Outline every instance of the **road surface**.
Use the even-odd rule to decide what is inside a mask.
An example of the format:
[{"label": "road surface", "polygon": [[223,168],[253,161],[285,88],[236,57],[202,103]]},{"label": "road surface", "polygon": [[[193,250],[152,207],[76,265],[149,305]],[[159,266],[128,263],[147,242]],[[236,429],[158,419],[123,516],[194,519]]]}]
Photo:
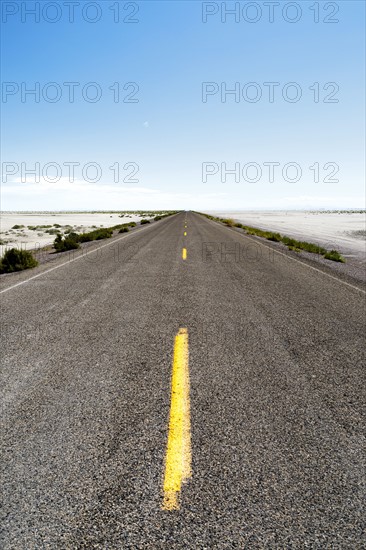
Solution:
[{"label": "road surface", "polygon": [[[270,246],[190,212],[184,212],[103,244],[103,248],[70,262],[60,259],[34,270],[2,278],[2,485],[3,509],[2,548],[9,549],[135,549],[326,548],[353,549],[364,548],[365,446],[365,385],[363,363],[365,316],[365,290],[315,269],[292,254],[279,254]],[[186,346],[190,407],[184,406],[186,443],[190,445],[189,464],[176,500],[178,507],[164,507],[164,478],[167,474],[167,440],[174,423],[171,381],[174,352],[179,353],[177,335],[183,335]]]}]

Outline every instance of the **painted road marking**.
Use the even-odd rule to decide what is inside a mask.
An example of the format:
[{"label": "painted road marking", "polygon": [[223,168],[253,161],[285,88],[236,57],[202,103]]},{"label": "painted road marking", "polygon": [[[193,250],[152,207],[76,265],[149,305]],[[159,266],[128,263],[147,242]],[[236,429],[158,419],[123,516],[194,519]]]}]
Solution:
[{"label": "painted road marking", "polygon": [[184,236],[187,236],[187,232],[184,232]]},{"label": "painted road marking", "polygon": [[182,256],[183,260],[186,260],[187,256],[187,249],[185,248],[183,248],[182,252]]},{"label": "painted road marking", "polygon": [[186,328],[180,328],[178,333],[175,338],[172,370],[171,391],[171,401],[167,447],[165,465],[165,471],[163,489],[164,494],[163,498],[162,509],[171,511],[180,509],[180,494],[182,483],[192,476],[191,467],[191,438],[190,415],[189,383],[188,336],[188,332]]}]

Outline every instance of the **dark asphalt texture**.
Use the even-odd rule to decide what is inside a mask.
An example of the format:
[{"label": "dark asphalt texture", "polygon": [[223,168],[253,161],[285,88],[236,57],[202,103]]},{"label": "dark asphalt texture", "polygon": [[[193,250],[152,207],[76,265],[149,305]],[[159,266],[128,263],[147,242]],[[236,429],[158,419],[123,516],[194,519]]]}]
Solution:
[{"label": "dark asphalt texture", "polygon": [[[365,549],[365,386],[364,371],[365,327],[365,293],[276,252],[234,231],[189,211],[187,237],[183,237],[185,212],[114,240],[99,251],[65,265],[2,294],[2,494],[3,500],[2,549],[214,549],[301,548]],[[174,337],[180,327],[187,327],[189,334],[193,479],[183,486],[180,511],[170,512],[160,510],[170,399],[170,380]],[[2,280],[3,289],[49,268],[43,267]],[[185,244],[189,255],[186,261],[181,260]]]}]

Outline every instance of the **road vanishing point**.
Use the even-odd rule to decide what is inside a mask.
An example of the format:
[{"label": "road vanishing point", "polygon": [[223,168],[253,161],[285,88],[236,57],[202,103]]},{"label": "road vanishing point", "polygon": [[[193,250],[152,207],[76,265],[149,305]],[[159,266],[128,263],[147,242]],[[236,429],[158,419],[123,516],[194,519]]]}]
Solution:
[{"label": "road vanishing point", "polygon": [[281,253],[270,243],[243,234],[191,212],[183,212],[88,248],[87,254],[63,255],[33,270],[1,277],[2,431],[2,549],[266,549],[364,549],[365,449],[365,392],[364,367],[365,331],[365,290],[292,253]]}]

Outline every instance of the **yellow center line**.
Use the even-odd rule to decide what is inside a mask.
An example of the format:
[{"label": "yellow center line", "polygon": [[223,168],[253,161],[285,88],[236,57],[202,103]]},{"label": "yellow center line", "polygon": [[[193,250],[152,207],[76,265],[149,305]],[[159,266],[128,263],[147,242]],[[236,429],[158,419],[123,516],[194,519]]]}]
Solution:
[{"label": "yellow center line", "polygon": [[162,509],[171,511],[180,509],[180,494],[182,483],[191,477],[191,453],[189,379],[188,344],[188,332],[186,328],[181,328],[175,338],[172,370],[171,391],[171,401],[169,425],[165,465],[165,471],[163,487],[164,496],[163,497]]},{"label": "yellow center line", "polygon": [[184,232],[184,236],[187,236],[187,232]]},{"label": "yellow center line", "polygon": [[187,249],[185,248],[183,248],[182,252],[182,256],[183,260],[186,260],[187,256]]}]

